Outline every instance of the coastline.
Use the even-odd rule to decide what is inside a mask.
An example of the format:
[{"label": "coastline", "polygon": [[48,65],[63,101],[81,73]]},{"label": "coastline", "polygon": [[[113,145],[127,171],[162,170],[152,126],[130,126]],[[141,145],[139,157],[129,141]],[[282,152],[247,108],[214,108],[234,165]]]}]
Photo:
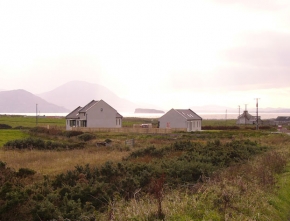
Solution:
[{"label": "coastline", "polygon": [[[223,120],[237,119],[238,115],[238,113],[196,113],[205,120],[208,119],[213,119],[220,120],[225,119]],[[148,118],[160,118],[165,113],[144,113],[124,112],[120,112],[120,114],[124,117]],[[290,116],[290,113],[268,113],[263,112],[259,113],[259,117],[260,116],[262,120],[270,119],[274,119],[278,117],[279,116]],[[69,114],[67,113],[40,113],[39,112],[38,117],[64,117]],[[20,116],[29,117],[35,117],[37,113],[0,113],[0,118],[2,114],[3,115]],[[254,116],[255,116],[255,113],[250,113]]]}]

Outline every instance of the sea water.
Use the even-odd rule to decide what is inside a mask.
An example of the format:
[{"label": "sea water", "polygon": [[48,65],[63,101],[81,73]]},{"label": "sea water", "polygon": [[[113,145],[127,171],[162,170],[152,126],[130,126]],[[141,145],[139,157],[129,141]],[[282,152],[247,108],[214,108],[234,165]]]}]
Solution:
[{"label": "sea water", "polygon": [[[233,119],[237,119],[239,114],[237,113],[196,113],[203,119],[222,119],[226,120]],[[124,117],[128,117],[147,118],[152,119],[156,118],[160,118],[165,113],[144,113],[124,112],[120,112],[120,114]],[[290,116],[290,113],[266,113],[262,112],[258,114],[261,118],[262,120],[269,119],[275,119],[279,116]],[[39,113],[37,116],[40,117],[64,117],[70,113]],[[0,115],[11,115],[30,116],[36,116],[36,115],[36,113],[0,113]],[[253,116],[256,116],[256,113],[249,113]]]}]

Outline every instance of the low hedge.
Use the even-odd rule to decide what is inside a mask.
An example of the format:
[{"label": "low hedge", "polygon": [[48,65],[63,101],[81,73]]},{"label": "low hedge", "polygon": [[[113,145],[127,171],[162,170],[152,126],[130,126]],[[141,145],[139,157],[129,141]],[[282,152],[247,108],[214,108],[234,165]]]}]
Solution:
[{"label": "low hedge", "polygon": [[5,124],[0,124],[0,129],[10,129],[13,128],[9,125]]},{"label": "low hedge", "polygon": [[85,144],[84,142],[75,143],[71,143],[54,141],[45,141],[39,138],[35,138],[29,137],[30,138],[18,139],[9,141],[3,145],[6,150],[11,149],[29,149],[48,150],[53,150],[72,149],[79,149],[84,148]]}]

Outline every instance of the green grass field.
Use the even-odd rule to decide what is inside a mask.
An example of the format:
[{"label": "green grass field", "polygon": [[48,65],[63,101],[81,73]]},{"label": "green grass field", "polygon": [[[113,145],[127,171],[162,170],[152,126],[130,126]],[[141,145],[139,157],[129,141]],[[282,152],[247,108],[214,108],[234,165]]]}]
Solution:
[{"label": "green grass field", "polygon": [[[15,127],[20,127],[18,126],[27,127],[35,127],[36,125],[41,126],[47,127],[47,125],[52,126],[56,126],[65,128],[65,118],[63,117],[56,118],[48,117],[39,117],[36,123],[36,117],[30,116],[26,116],[0,115],[0,124],[5,124],[9,125],[14,128]],[[127,117],[123,119],[122,127],[133,127],[133,124],[145,124],[152,123],[152,127],[157,127],[158,122],[158,118],[143,118]],[[210,119],[212,120],[203,120],[202,123],[203,126],[209,126],[207,125],[216,126],[232,126],[236,125],[236,120],[232,119],[226,120],[214,120]]]},{"label": "green grass field", "polygon": [[4,130],[0,130],[0,150],[2,146],[8,141],[12,140],[25,138],[29,136],[25,131],[20,130],[8,129],[10,130],[6,129]]},{"label": "green grass field", "polygon": [[14,128],[14,127],[18,127],[20,126],[25,127],[29,127],[42,126],[47,127],[47,125],[52,126],[57,126],[65,128],[65,118],[63,117],[58,118],[46,117],[41,117],[37,118],[37,123],[36,121],[36,117],[28,116],[22,116],[4,115],[0,115],[0,124],[6,124]]}]

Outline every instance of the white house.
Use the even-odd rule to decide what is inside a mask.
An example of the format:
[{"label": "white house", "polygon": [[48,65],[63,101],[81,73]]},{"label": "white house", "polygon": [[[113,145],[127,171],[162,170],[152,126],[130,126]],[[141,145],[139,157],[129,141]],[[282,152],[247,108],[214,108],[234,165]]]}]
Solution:
[{"label": "white house", "polygon": [[[247,124],[252,124],[252,125],[257,123],[257,118],[256,116],[252,116],[251,113],[250,115],[246,109],[239,117],[238,115],[238,118],[236,122],[236,124],[240,125]],[[258,118],[258,122],[260,126],[263,123],[259,115]]]},{"label": "white house", "polygon": [[102,100],[98,101],[92,100],[92,101],[83,107],[78,107],[66,116],[66,130],[70,130],[73,127],[80,127],[101,128],[118,128],[122,127],[122,115],[121,115],[113,108],[104,101]]},{"label": "white house", "polygon": [[190,131],[199,131],[201,130],[202,118],[190,109],[171,109],[161,117],[159,119],[159,128],[182,128],[187,129],[188,133]]},{"label": "white house", "polygon": [[275,119],[275,123],[278,125],[290,125],[290,116],[279,116]]}]

